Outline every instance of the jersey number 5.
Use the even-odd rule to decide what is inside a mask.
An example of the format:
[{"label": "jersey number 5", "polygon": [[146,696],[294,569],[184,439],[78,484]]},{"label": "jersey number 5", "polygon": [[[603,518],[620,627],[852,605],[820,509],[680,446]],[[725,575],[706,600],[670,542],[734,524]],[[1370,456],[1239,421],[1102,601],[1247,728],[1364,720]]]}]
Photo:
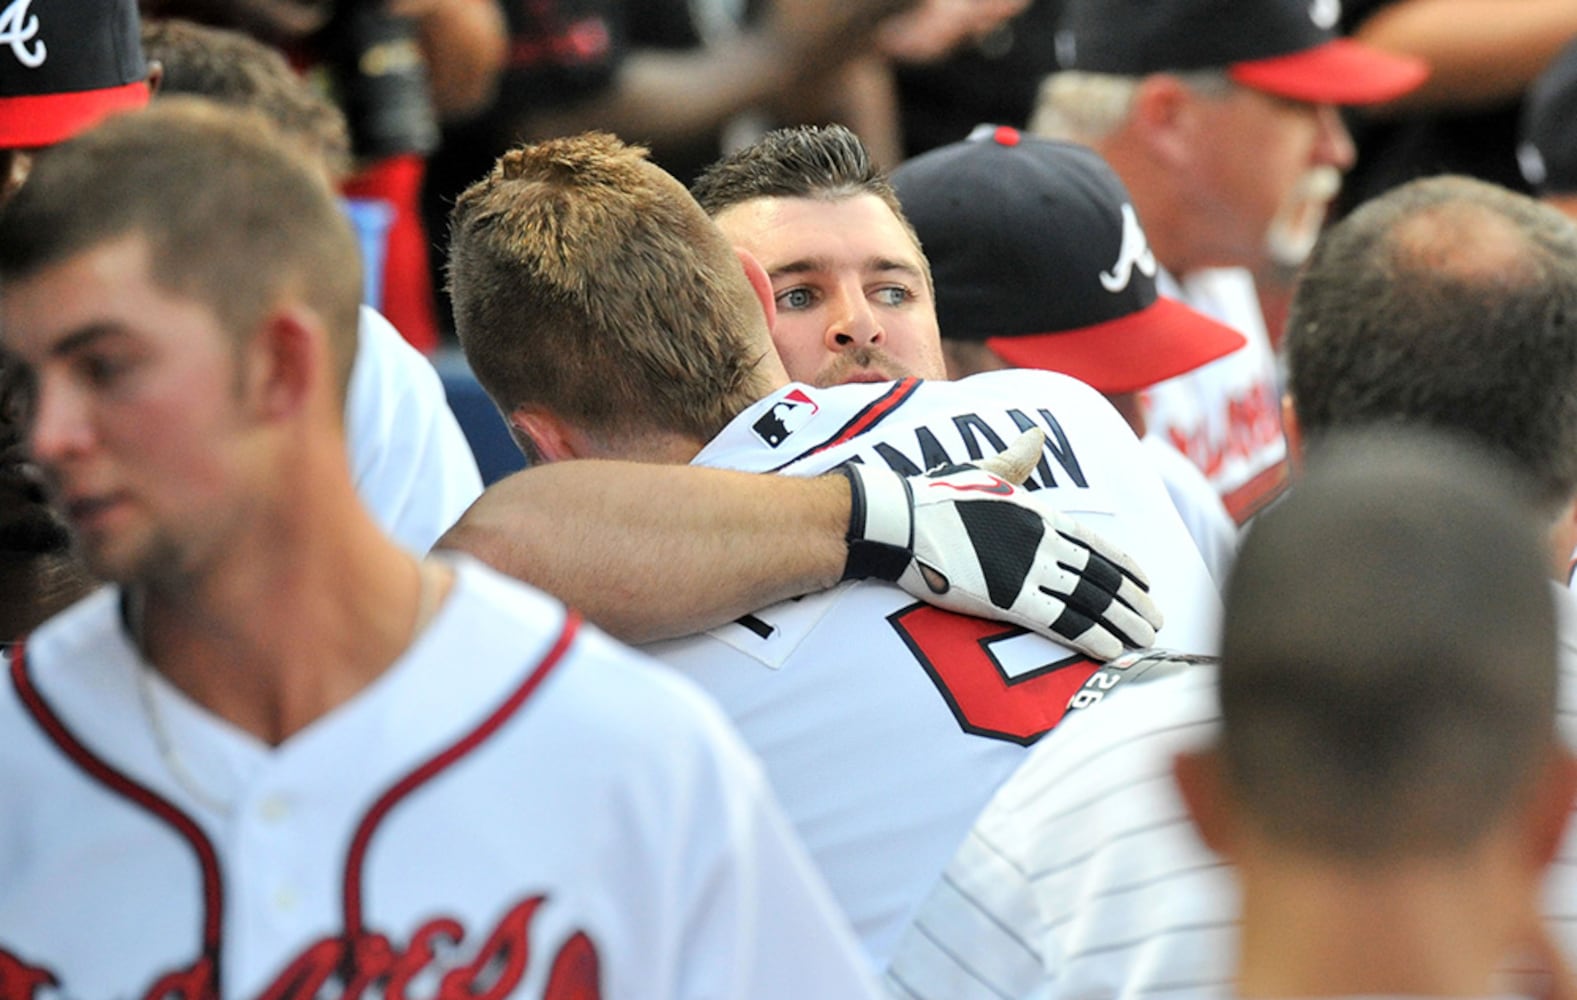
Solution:
[{"label": "jersey number 5", "polygon": [[917,603],[888,616],[888,620],[926,671],[951,709],[960,727],[971,734],[1028,745],[1052,729],[1067,712],[1069,700],[1100,665],[1077,654],[1039,666],[1009,673],[998,653],[999,645],[1027,633],[1023,629],[942,610]]}]

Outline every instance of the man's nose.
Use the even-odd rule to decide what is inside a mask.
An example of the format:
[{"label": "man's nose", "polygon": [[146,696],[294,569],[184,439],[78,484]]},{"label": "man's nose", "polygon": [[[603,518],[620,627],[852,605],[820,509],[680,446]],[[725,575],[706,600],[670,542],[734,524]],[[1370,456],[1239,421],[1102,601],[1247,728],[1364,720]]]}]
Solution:
[{"label": "man's nose", "polygon": [[826,336],[828,348],[835,351],[849,350],[881,343],[885,336],[885,332],[879,319],[862,289],[845,289],[840,290],[832,304],[830,320]]}]

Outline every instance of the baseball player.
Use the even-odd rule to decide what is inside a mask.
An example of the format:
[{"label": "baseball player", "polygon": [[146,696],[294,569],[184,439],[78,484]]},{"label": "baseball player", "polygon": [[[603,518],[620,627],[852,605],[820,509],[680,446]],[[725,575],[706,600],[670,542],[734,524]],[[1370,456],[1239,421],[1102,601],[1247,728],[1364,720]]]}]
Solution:
[{"label": "baseball player", "polygon": [[[1237,902],[1229,871],[1192,831],[1169,775],[1171,758],[1215,733],[1218,710],[1214,674],[1206,670],[1115,689],[1109,704],[1071,718],[1040,746],[984,811],[894,954],[887,982],[895,996],[923,998],[1137,996],[1163,991],[1178,998],[1218,996],[1229,989]],[[1316,248],[1296,297],[1285,341],[1295,428],[1312,447],[1335,430],[1397,424],[1434,427],[1479,441],[1532,479],[1541,516],[1547,517],[1551,575],[1562,574],[1577,531],[1577,354],[1567,319],[1577,308],[1577,229],[1552,210],[1490,185],[1459,178],[1439,178],[1406,185],[1368,204],[1326,233]],[[1569,950],[1577,945],[1570,900],[1577,899],[1577,844],[1567,840],[1551,876],[1545,910]],[[1577,641],[1562,625],[1562,677],[1577,675]],[[1577,743],[1577,703],[1562,693],[1561,723],[1568,743]],[[1560,587],[1555,598],[1569,618],[1571,593]]]},{"label": "baseball player", "polygon": [[1288,470],[1272,335],[1265,322],[1254,273],[1297,265],[1355,154],[1337,106],[1369,104],[1401,97],[1427,78],[1426,63],[1335,38],[1340,4],[1302,0],[1067,0],[1057,36],[1059,70],[1044,82],[1029,130],[1094,147],[1122,178],[1149,233],[1160,290],[1245,333],[1245,347],[1217,361],[1146,390],[1152,432],[1163,435],[1205,472],[1240,525],[1284,488]]},{"label": "baseball player", "polygon": [[1226,593],[1220,670],[1221,731],[1218,740],[1173,759],[1176,783],[1201,838],[1232,862],[1243,900],[1234,987],[1243,997],[1570,995],[1571,976],[1552,947],[1544,958],[1564,983],[1532,992],[1506,988],[1500,969],[1509,957],[1547,939],[1538,919],[1538,890],[1577,799],[1577,764],[1556,735],[1557,637],[1547,547],[1513,470],[1491,462],[1461,439],[1391,431],[1330,441],[1315,455],[1288,498],[1255,523]]},{"label": "baseball player", "polygon": [[1243,347],[1245,340],[1238,332],[1156,292],[1156,263],[1129,194],[1111,169],[1089,148],[1026,135],[1009,127],[981,125],[970,137],[908,160],[893,172],[892,182],[932,264],[944,357],[950,378],[1011,367],[1039,368],[1071,375],[1102,392],[1139,436],[1217,583],[1223,583],[1236,547],[1237,527],[1206,477],[1162,436],[1148,434],[1140,392],[1149,385],[1185,374]]},{"label": "baseball player", "polygon": [[[177,29],[160,35],[164,72],[152,78],[140,43],[137,5],[129,0],[63,0],[43,10],[25,4],[8,6],[20,37],[15,45],[0,46],[0,160],[7,166],[29,163],[32,153],[96,125],[104,116],[146,106],[152,79],[168,80],[185,92],[204,74],[223,77],[231,92],[214,96],[236,103],[249,103],[276,117],[282,127],[322,144],[327,160],[349,159],[342,115],[308,89],[277,54],[228,32]],[[445,400],[442,386],[431,365],[375,309],[363,308],[346,406],[351,460],[358,489],[387,531],[414,552],[424,554],[481,490],[481,480],[467,442]],[[21,181],[26,168],[3,170]]]},{"label": "baseball player", "polygon": [[[1005,372],[957,383],[904,380],[825,387],[790,382],[773,349],[767,321],[774,308],[772,280],[752,258],[738,256],[676,180],[609,135],[590,135],[515,149],[456,202],[449,273],[460,335],[473,369],[518,433],[543,459],[632,458],[803,476],[837,468],[849,478],[871,518],[903,501],[886,469],[934,474],[911,482],[917,506],[952,499],[970,536],[996,535],[1009,543],[985,557],[994,569],[1028,565],[1054,535],[999,508],[988,511],[960,498],[1008,495],[1012,489],[995,471],[952,471],[1034,430],[1023,444],[1035,500],[1084,522],[1154,567],[1150,593],[1167,612],[1162,642],[1208,650],[1216,612],[1214,587],[1167,497],[1120,417],[1095,392],[1072,380],[1042,372]],[[875,963],[884,963],[892,942],[986,797],[1062,715],[1069,698],[1097,665],[1035,634],[921,605],[899,588],[864,582],[762,608],[703,634],[647,647],[715,695],[765,762],[775,789]],[[560,387],[601,375],[607,387],[595,400]],[[881,252],[896,262],[916,252],[902,230]],[[828,247],[864,232],[822,234]],[[1110,612],[1121,630],[1138,619]],[[1119,606],[1130,588],[1113,580]]]},{"label": "baseball player", "polygon": [[54,148],[0,218],[0,319],[4,348],[26,377],[30,450],[48,471],[88,562],[110,585],[48,622],[9,657],[0,711],[0,996],[273,997],[456,995],[518,998],[870,996],[855,943],[769,795],[758,767],[712,704],[686,683],[583,626],[558,603],[469,561],[419,562],[382,533],[357,500],[344,450],[342,386],[353,353],[359,291],[354,239],[322,174],[252,117],[174,97]]}]

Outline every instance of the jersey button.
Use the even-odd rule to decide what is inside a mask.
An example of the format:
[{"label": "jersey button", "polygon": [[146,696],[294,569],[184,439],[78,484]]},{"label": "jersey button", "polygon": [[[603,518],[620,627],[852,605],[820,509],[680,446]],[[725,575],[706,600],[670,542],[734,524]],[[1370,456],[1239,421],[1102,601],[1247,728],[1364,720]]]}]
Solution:
[{"label": "jersey button", "polygon": [[287,818],[291,811],[289,800],[281,795],[271,795],[262,800],[259,805],[259,814],[264,821],[271,823],[277,823]]},{"label": "jersey button", "polygon": [[273,895],[273,901],[275,909],[282,912],[293,912],[300,901],[296,890],[287,884],[276,889]]}]

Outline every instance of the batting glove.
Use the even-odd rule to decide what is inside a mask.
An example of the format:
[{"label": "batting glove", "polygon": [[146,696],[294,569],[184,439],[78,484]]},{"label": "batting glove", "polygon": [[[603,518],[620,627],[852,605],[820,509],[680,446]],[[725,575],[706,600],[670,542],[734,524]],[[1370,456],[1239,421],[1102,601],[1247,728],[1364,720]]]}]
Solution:
[{"label": "batting glove", "polygon": [[1019,486],[1039,460],[1045,435],[1032,428],[999,455],[971,464],[943,466],[909,479],[887,469],[853,463],[838,468],[850,481],[853,506],[848,537],[849,554],[843,579],[877,578],[894,582],[915,597],[947,610],[1010,623],[1053,638],[1101,662],[1119,656],[1125,648],[1151,646],[1163,619],[1149,593],[1148,579],[1130,557],[1066,515],[1056,511]]}]

